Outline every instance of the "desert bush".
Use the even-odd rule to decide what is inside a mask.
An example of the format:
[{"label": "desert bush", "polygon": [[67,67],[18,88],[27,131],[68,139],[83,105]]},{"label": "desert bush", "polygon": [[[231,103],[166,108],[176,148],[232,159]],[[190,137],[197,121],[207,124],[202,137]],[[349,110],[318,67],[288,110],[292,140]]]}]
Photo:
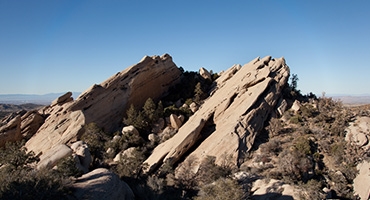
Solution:
[{"label": "desert bush", "polygon": [[131,155],[125,155],[121,156],[121,158],[114,170],[121,178],[138,178],[141,174],[142,176],[142,171],[148,166],[142,163],[146,160],[145,151],[146,150],[139,148],[135,148]]},{"label": "desert bush", "polygon": [[276,138],[272,138],[267,142],[263,144],[261,144],[259,148],[261,149],[261,154],[268,155],[272,154],[273,155],[277,155],[281,152],[282,148],[282,145],[280,140]]},{"label": "desert bush", "polygon": [[201,163],[197,173],[198,184],[202,185],[211,183],[216,180],[222,177],[226,177],[230,175],[231,173],[231,168],[228,166],[220,166],[215,163],[216,159],[216,157],[212,156],[207,156]]},{"label": "desert bush", "polygon": [[271,118],[269,122],[269,126],[268,124],[267,129],[268,130],[270,135],[272,136],[276,136],[280,134],[282,132],[283,126],[283,125],[280,119],[275,118]]},{"label": "desert bush", "polygon": [[80,176],[84,173],[79,169],[77,168],[75,160],[73,156],[69,156],[65,158],[64,158],[60,161],[59,161],[57,165],[56,172],[62,176],[63,177],[71,177],[69,176],[78,177]]},{"label": "desert bush", "polygon": [[39,161],[39,158],[32,151],[28,152],[26,148],[24,146],[25,141],[20,141],[22,142],[6,143],[5,147],[1,148],[0,149],[0,169],[2,170],[11,171],[23,169],[31,169],[32,165]]},{"label": "desert bush", "polygon": [[104,145],[109,139],[109,135],[106,133],[94,123],[90,123],[85,126],[84,129],[85,130],[80,139],[87,143],[89,149],[92,156],[92,167],[95,168],[101,165],[104,159],[104,151],[105,153]]},{"label": "desert bush", "polygon": [[49,170],[41,172],[32,171],[24,170],[18,170],[6,174],[2,174],[0,182],[0,199],[31,199],[29,200],[38,199],[67,199],[67,195],[69,195],[70,191],[67,185],[67,180],[63,178],[57,174]]},{"label": "desert bush", "polygon": [[198,183],[196,177],[197,175],[195,169],[194,169],[198,163],[198,159],[197,159],[193,156],[189,156],[186,160],[179,165],[176,171],[176,176],[175,183],[178,187],[183,188],[187,190],[193,189]]},{"label": "desert bush", "polygon": [[32,151],[28,152],[26,148],[23,146],[24,142],[18,142],[14,143],[8,143],[4,148],[0,149],[0,157],[2,158],[0,161],[0,199],[65,199],[69,191],[67,185],[67,179],[64,179],[62,175],[55,171],[50,170],[36,171],[33,168],[39,159]]},{"label": "desert bush", "polygon": [[160,100],[156,106],[155,102],[150,98],[148,98],[141,109],[136,109],[134,105],[132,103],[129,108],[126,112],[126,118],[123,119],[124,124],[128,125],[132,125],[136,128],[141,132],[146,132],[150,128],[153,123],[157,122],[159,118],[163,117],[164,113],[163,103]]},{"label": "desert bush", "polygon": [[343,158],[345,151],[344,151],[345,146],[345,142],[335,142],[337,143],[333,143],[330,147],[331,147],[330,152],[331,154],[329,155],[333,156],[334,159],[336,164],[340,164],[343,160]]},{"label": "desert bush", "polygon": [[230,178],[221,178],[219,179],[213,183],[202,186],[199,191],[197,196],[193,199],[198,200],[217,200],[232,199],[236,199],[240,200],[247,199],[247,191],[234,180]]},{"label": "desert bush", "polygon": [[296,151],[297,150],[300,154],[307,155],[311,155],[311,149],[310,140],[303,136],[301,136],[297,138],[293,141],[293,145]]},{"label": "desert bush", "polygon": [[290,122],[294,124],[299,124],[304,121],[303,120],[303,119],[301,115],[297,114],[298,115],[295,115],[290,118]]},{"label": "desert bush", "polygon": [[293,150],[289,149],[284,149],[279,155],[278,168],[279,172],[284,176],[286,180],[295,183],[302,181],[308,181],[307,177],[308,173],[313,167],[313,163],[311,159],[306,155],[298,151]]}]

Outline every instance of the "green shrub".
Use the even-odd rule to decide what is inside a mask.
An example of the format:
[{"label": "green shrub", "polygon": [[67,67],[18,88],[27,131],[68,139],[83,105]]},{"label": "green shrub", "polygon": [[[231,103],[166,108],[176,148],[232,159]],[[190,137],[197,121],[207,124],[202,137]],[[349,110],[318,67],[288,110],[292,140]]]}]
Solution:
[{"label": "green shrub", "polygon": [[221,178],[211,184],[204,185],[204,186],[200,188],[198,195],[193,199],[198,200],[215,200],[236,199],[240,200],[247,199],[247,191],[234,180],[230,178]]},{"label": "green shrub", "polygon": [[0,161],[0,199],[66,199],[66,195],[70,193],[66,185],[67,179],[64,179],[61,174],[58,173],[51,170],[35,171],[33,168],[39,159],[33,152],[27,152],[27,149],[23,146],[24,142],[19,142],[15,143],[8,143],[4,148],[0,149],[0,157],[2,158]]}]

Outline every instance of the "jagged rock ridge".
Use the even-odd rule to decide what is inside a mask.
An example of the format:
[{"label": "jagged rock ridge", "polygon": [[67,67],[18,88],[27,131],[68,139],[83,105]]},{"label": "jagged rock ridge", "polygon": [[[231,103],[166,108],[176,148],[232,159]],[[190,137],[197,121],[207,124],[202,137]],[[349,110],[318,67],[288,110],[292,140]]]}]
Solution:
[{"label": "jagged rock ridge", "polygon": [[270,55],[262,59],[257,58],[246,64],[242,67],[235,65],[221,75],[217,82],[217,86],[210,96],[193,116],[181,127],[176,135],[170,139],[156,147],[151,155],[146,161],[149,166],[149,170],[152,170],[162,163],[168,161],[173,164],[184,158],[184,155],[190,154],[201,160],[209,155],[216,157],[216,162],[220,163],[225,156],[231,156],[233,164],[239,165],[243,158],[244,153],[251,150],[253,144],[256,136],[264,127],[264,123],[272,113],[276,105],[281,99],[282,91],[288,80],[289,76],[289,68],[286,64],[284,58],[272,59]]},{"label": "jagged rock ridge", "polygon": [[181,72],[172,60],[172,56],[166,55],[152,57],[146,56],[137,64],[130,67],[114,75],[99,85],[94,85],[89,89],[83,93],[74,101],[71,100],[71,93],[66,94],[54,101],[52,105],[47,107],[42,110],[43,115],[47,115],[45,122],[38,130],[36,134],[26,143],[26,147],[36,153],[44,152],[59,144],[64,144],[75,141],[82,132],[84,125],[94,122],[100,127],[107,131],[117,130],[121,123],[124,114],[127,107],[132,104],[138,106],[142,106],[147,98],[157,99],[163,96],[171,86],[175,85],[180,79]]}]

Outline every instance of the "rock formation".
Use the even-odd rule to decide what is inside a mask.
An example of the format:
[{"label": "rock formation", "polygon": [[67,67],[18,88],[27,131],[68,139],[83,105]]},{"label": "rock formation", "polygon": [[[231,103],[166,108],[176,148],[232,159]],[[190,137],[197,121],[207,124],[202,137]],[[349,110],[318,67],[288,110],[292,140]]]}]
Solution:
[{"label": "rock formation", "polygon": [[370,163],[366,161],[363,162],[357,165],[357,169],[359,172],[355,179],[353,184],[354,186],[354,193],[358,195],[362,199],[369,199],[370,195]]},{"label": "rock formation", "polygon": [[75,101],[71,101],[71,93],[67,93],[54,101],[52,105],[44,109],[43,114],[48,115],[44,123],[37,132],[26,144],[27,149],[34,151],[37,154],[45,151],[59,144],[64,144],[75,141],[83,131],[83,126],[93,122],[106,131],[115,131],[121,124],[121,122],[127,108],[132,104],[136,106],[142,106],[147,98],[157,99],[163,96],[167,92],[169,88],[180,81],[181,72],[173,62],[171,56],[166,54],[161,56],[145,57],[137,64],[130,67],[114,75],[99,85],[95,85],[80,95]]},{"label": "rock formation", "polygon": [[72,184],[73,191],[73,197],[76,199],[80,199],[99,200],[103,199],[118,200],[124,199],[125,200],[129,200],[134,199],[134,195],[131,189],[125,182],[121,181],[117,175],[104,168],[98,168],[78,178],[77,178],[76,182]]},{"label": "rock formation", "polygon": [[22,139],[21,128],[21,116],[19,115],[17,115],[13,117],[9,117],[8,119],[4,119],[2,123],[2,126],[0,126],[0,147],[3,147],[6,143],[7,142],[13,142],[18,141]]},{"label": "rock formation", "polygon": [[282,96],[281,91],[287,83],[289,75],[289,68],[285,63],[284,57],[276,60],[268,56],[262,59],[257,58],[246,64],[240,68],[237,64],[224,72],[217,80],[217,86],[210,96],[193,116],[179,129],[177,134],[170,139],[156,147],[150,157],[145,162],[150,166],[149,170],[152,170],[165,161],[170,161],[171,165],[177,163],[186,154],[192,155],[201,160],[208,155],[216,157],[216,163],[221,163],[224,156],[231,156],[233,162],[237,165],[243,160],[243,156],[246,152],[251,150],[255,137],[264,128],[264,123],[272,112]]}]

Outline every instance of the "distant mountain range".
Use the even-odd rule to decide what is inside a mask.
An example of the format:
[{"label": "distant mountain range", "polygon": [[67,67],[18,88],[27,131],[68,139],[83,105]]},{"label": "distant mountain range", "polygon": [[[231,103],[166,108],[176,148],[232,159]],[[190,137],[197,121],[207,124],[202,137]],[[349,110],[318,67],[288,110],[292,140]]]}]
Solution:
[{"label": "distant mountain range", "polygon": [[[33,104],[46,105],[50,104],[52,101],[65,93],[49,93],[47,94],[42,95],[34,94],[0,94],[0,104],[13,104],[17,105],[31,103]],[[334,99],[340,100],[344,103],[342,104],[355,105],[370,104],[370,94],[362,95],[348,95],[343,94],[339,95],[328,95],[326,96],[331,97]],[[73,98],[76,99],[81,93],[82,92],[73,92]]]},{"label": "distant mountain range", "polygon": [[332,96],[332,98],[338,100],[342,101],[343,104],[348,105],[357,105],[370,104],[370,95],[364,96],[356,96],[346,95],[342,95],[340,96]]},{"label": "distant mountain range", "polygon": [[[52,101],[65,93],[51,93],[42,95],[34,94],[0,94],[0,103],[5,104],[13,104],[17,105],[30,103],[37,104],[46,105],[51,103]],[[76,99],[80,94],[80,92],[73,92],[73,98]]]}]

